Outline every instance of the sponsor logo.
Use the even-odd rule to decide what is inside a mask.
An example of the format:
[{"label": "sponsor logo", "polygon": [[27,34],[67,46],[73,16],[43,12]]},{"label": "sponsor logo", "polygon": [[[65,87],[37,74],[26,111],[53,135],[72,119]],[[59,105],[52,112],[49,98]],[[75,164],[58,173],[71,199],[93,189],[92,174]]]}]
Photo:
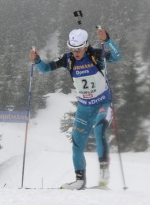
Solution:
[{"label": "sponsor logo", "polygon": [[78,131],[82,133],[86,133],[87,132],[83,129],[81,129],[75,126],[73,126],[73,129]]},{"label": "sponsor logo", "polygon": [[80,94],[90,94],[96,92],[96,89],[88,91],[79,91]]},{"label": "sponsor logo", "polygon": [[102,97],[95,99],[94,99],[87,103],[90,105],[95,104],[99,102],[100,102],[106,98],[107,97],[103,96]]},{"label": "sponsor logo", "polygon": [[73,70],[78,70],[88,68],[92,68],[94,66],[93,63],[89,63],[91,64],[87,64],[79,66],[74,66]]},{"label": "sponsor logo", "polygon": [[0,111],[0,122],[16,122],[23,123],[28,121],[28,116],[26,111]]},{"label": "sponsor logo", "polygon": [[107,109],[105,107],[101,107],[103,108],[100,108],[99,113],[102,112],[103,112]]},{"label": "sponsor logo", "polygon": [[73,39],[69,41],[73,42],[79,42],[77,40]]},{"label": "sponsor logo", "polygon": [[87,125],[87,121],[84,120],[76,117],[75,120],[76,121],[84,125]]},{"label": "sponsor logo", "polygon": [[83,104],[87,105],[87,101],[83,100],[80,98],[77,100]]},{"label": "sponsor logo", "polygon": [[112,48],[115,53],[118,53],[117,49],[111,44],[113,43],[109,43],[109,46]]},{"label": "sponsor logo", "polygon": [[93,94],[85,94],[84,93],[83,98],[92,98],[93,96]]},{"label": "sponsor logo", "polygon": [[76,74],[79,75],[89,73],[89,71],[87,70],[83,71],[76,71]]}]

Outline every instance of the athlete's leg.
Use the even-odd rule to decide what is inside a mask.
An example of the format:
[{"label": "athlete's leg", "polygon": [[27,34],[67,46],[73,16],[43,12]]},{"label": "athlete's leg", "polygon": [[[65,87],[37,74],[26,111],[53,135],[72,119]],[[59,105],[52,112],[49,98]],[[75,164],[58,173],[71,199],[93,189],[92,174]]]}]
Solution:
[{"label": "athlete's leg", "polygon": [[102,185],[107,185],[109,182],[110,177],[109,168],[109,147],[107,139],[106,132],[111,121],[112,117],[112,113],[109,102],[108,104],[103,104],[100,108],[98,114],[96,118],[96,123],[95,128],[94,130],[97,147],[97,151],[99,159],[100,165],[100,177],[99,184]]},{"label": "athlete's leg", "polygon": [[86,166],[86,163],[84,155],[84,150],[90,133],[92,128],[93,122],[95,118],[96,115],[95,110],[94,108],[90,108],[85,106],[83,106],[80,104],[79,103],[77,110],[74,121],[72,134],[73,146],[72,148],[73,152],[73,161],[75,170],[84,170]]},{"label": "athlete's leg", "polygon": [[95,119],[96,111],[94,115],[92,111],[93,110],[95,109],[91,109],[88,107],[83,106],[79,104],[77,110],[73,126],[72,136],[73,144],[72,148],[73,152],[73,160],[75,171],[76,177],[76,181],[71,183],[67,183],[62,185],[61,188],[66,189],[76,189],[78,190],[83,188],[86,184],[86,163],[84,155],[84,151],[88,137],[92,128],[94,117]]},{"label": "athlete's leg", "polygon": [[93,125],[93,123],[96,117],[99,106],[87,107],[80,104],[78,104],[77,112],[76,113],[74,122],[73,127],[72,136],[73,144],[72,148],[73,152],[73,160],[75,171],[76,176],[76,180],[75,182],[63,184],[62,187],[64,189],[82,189],[86,184],[86,163],[84,155],[84,151],[86,144],[87,141]]},{"label": "athlete's leg", "polygon": [[110,105],[110,103],[105,103],[100,107],[97,115],[96,120],[94,131],[94,135],[96,140],[97,150],[97,151],[99,158],[107,159],[109,155],[109,149],[107,137],[106,135],[108,127],[112,118],[111,110]]}]

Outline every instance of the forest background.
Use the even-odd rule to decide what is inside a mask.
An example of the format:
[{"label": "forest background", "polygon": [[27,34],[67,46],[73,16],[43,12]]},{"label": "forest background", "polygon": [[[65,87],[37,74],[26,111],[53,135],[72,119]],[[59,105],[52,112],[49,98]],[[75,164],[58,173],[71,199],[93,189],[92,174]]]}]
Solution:
[{"label": "forest background", "polygon": [[[122,62],[107,64],[108,68],[116,116],[121,149],[123,151],[144,151],[148,149],[150,144],[150,132],[149,128],[150,124],[150,96],[150,50],[149,46],[150,38],[150,4],[149,0],[139,1],[141,0],[111,0],[107,1],[101,0],[85,1],[81,0],[72,1],[74,0],[41,0],[0,0],[0,31],[1,35],[0,42],[1,47],[0,52],[0,111],[12,109],[17,111],[26,110],[28,94],[30,71],[29,51],[32,45],[37,46],[42,52],[42,58],[47,61],[53,60],[68,51],[66,44],[68,37],[68,33],[73,29],[78,28],[77,22],[72,14],[76,10],[83,10],[82,28],[88,31],[90,44],[95,47],[101,47],[96,34],[95,26],[99,24],[106,30],[119,47],[123,55]],[[66,70],[63,68],[54,72],[44,75],[34,69],[31,104],[31,117],[34,118],[38,109],[44,109],[46,106],[45,102],[47,93],[62,92],[66,94],[70,93],[74,89],[71,77]],[[72,122],[75,113],[66,113],[62,118],[60,129],[66,132],[66,136],[70,136],[70,130]],[[91,134],[86,150],[92,152],[95,148],[93,134]],[[48,42],[54,35],[57,40],[57,47]],[[114,135],[112,125],[109,131],[109,137]],[[111,137],[111,143],[113,147],[116,143]],[[76,106],[77,102],[72,102]]]}]

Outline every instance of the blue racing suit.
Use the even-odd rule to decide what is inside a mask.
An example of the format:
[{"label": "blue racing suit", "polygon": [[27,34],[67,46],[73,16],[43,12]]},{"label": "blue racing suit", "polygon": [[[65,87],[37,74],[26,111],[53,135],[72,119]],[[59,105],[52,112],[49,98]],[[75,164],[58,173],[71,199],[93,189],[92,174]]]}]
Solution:
[{"label": "blue racing suit", "polygon": [[[89,136],[94,124],[94,135],[96,142],[98,157],[106,160],[109,156],[109,151],[107,139],[106,135],[107,129],[112,118],[112,114],[110,105],[111,101],[110,89],[108,81],[108,77],[105,68],[103,57],[98,60],[102,67],[102,74],[98,69],[93,63],[86,52],[84,56],[81,60],[76,60],[73,67],[72,76],[77,93],[78,97],[78,105],[73,125],[72,133],[73,147],[72,145],[73,155],[73,161],[75,170],[84,170],[86,166],[86,163],[84,155],[84,150]],[[69,58],[67,53],[57,60],[46,63],[41,60],[39,56],[36,58],[35,64],[38,70],[42,72],[49,72],[59,68],[64,67],[69,70]],[[110,39],[105,42],[105,43],[109,50],[106,56],[106,62],[116,62],[122,59],[121,53],[115,43]],[[99,56],[103,53],[101,49],[96,49]]]}]

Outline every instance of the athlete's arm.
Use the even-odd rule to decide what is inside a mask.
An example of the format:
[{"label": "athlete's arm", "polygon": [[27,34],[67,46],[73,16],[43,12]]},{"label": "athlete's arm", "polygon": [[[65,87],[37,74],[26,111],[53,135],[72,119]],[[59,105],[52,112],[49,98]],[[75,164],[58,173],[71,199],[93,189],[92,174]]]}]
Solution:
[{"label": "athlete's arm", "polygon": [[108,33],[103,29],[98,29],[97,32],[100,42],[101,42],[105,43],[107,47],[109,50],[110,51],[106,51],[106,60],[110,62],[115,62],[121,60],[122,56],[120,51],[116,44],[112,41],[114,40],[111,40]]},{"label": "athlete's arm", "polygon": [[122,59],[122,55],[119,49],[115,43],[114,44],[113,40],[109,39],[106,41],[105,42],[106,46],[108,47],[109,51],[108,53],[110,53],[107,58],[107,56],[106,55],[106,60],[109,62],[116,62]]},{"label": "athlete's arm", "polygon": [[66,58],[66,54],[65,54],[60,58],[58,58],[58,59],[54,61],[50,61],[49,63],[45,62],[39,58],[41,57],[39,56],[38,55],[35,61],[35,65],[37,69],[41,72],[46,73],[46,72],[50,72],[57,69],[61,67],[66,67],[66,61],[67,63]]}]

